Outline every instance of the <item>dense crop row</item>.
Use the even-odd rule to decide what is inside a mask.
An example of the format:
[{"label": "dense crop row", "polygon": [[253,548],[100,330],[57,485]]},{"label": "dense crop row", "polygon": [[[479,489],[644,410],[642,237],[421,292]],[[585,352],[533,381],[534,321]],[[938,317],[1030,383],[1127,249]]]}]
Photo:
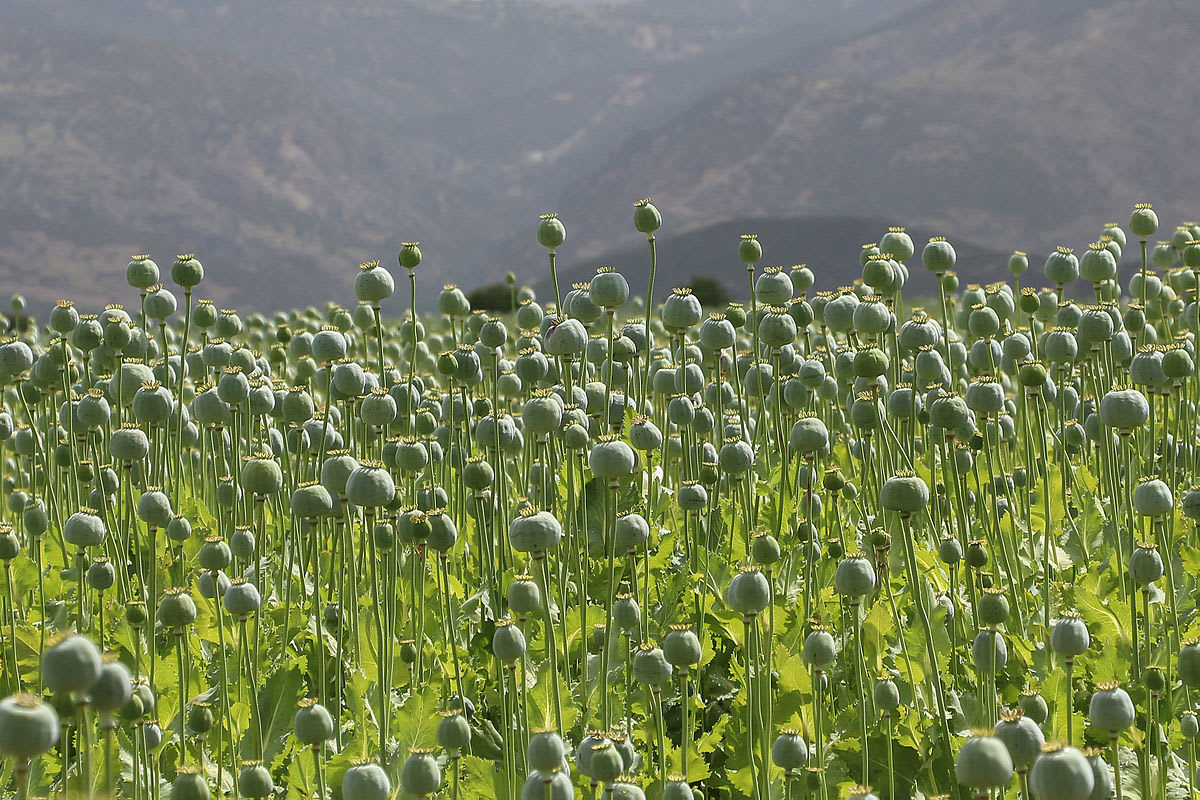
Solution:
[{"label": "dense crop row", "polygon": [[[504,320],[473,311],[460,290],[447,285],[430,313],[390,323],[380,307],[396,290],[390,271],[373,261],[353,279],[359,305],[245,317],[193,297],[204,270],[190,254],[169,269],[180,300],[144,255],[126,270],[138,300],[88,315],[62,300],[39,322],[14,298],[10,337],[0,342],[3,596],[0,784],[13,791],[199,800],[216,795],[383,799],[397,794],[528,800],[753,797],[1030,797],[1071,800],[1192,796],[1200,664],[1197,608],[1200,508],[1195,335],[1200,329],[1200,226],[1186,225],[1155,246],[1158,218],[1144,205],[1079,255],[1060,247],[1044,261],[1045,289],[1022,285],[1030,259],[1014,253],[1011,282],[959,290],[952,244],[936,238],[920,249],[897,227],[863,250],[855,286],[812,294],[813,271],[759,266],[764,250],[752,235],[736,244],[751,300],[707,315],[687,289],[655,290],[657,209],[640,201],[633,222],[648,239],[647,314],[624,276],[608,268],[560,295],[554,259],[567,231],[553,214],[539,222],[555,293],[542,303],[512,283],[519,310]],[[923,308],[907,307],[902,291],[911,268],[932,271],[941,292]],[[398,255],[413,308],[422,253],[410,243]]]}]

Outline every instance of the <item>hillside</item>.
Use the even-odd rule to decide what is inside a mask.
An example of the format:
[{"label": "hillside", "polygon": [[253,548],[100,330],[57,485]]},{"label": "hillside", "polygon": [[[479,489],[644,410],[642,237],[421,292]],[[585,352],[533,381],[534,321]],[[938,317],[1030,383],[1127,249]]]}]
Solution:
[{"label": "hillside", "polygon": [[997,251],[1049,252],[1057,244],[1087,245],[1107,219],[1125,220],[1135,201],[1154,201],[1165,223],[1192,217],[1200,206],[1200,189],[1180,163],[1196,151],[1191,79],[1200,69],[1200,54],[1192,45],[1200,26],[1194,7],[1178,0],[1041,2],[992,0],[983,3],[937,2],[849,41],[796,57],[789,68],[764,72],[709,96],[662,125],[631,136],[619,153],[565,191],[556,209],[573,228],[569,256],[587,263],[621,243],[635,243],[629,201],[648,194],[664,212],[664,228],[677,234],[717,223],[732,214],[787,216],[866,214],[971,240]]},{"label": "hillside", "polygon": [[[46,302],[70,285],[75,297],[101,299],[122,288],[121,271],[131,252],[150,251],[160,262],[192,249],[214,268],[205,292],[256,307],[313,302],[346,285],[329,277],[367,258],[392,258],[402,239],[424,241],[431,288],[446,280],[472,281],[493,260],[496,246],[547,206],[564,187],[613,152],[629,131],[673,113],[737,75],[760,67],[798,43],[853,35],[864,0],[837,4],[783,1],[669,0],[652,6],[592,3],[568,6],[535,3],[349,0],[334,6],[315,0],[165,3],[154,0],[0,0],[0,186],[0,275]],[[20,274],[30,262],[45,265],[32,282]],[[757,21],[764,17],[778,24],[765,33]],[[898,10],[919,0],[892,0]],[[820,7],[820,25],[808,22]]]}]

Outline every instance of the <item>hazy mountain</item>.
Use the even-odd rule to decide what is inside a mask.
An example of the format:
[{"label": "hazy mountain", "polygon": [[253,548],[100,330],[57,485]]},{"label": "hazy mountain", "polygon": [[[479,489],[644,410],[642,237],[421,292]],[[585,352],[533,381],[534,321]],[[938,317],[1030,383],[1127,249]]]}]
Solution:
[{"label": "hazy mountain", "polygon": [[[0,277],[43,302],[61,294],[94,301],[125,293],[123,269],[130,253],[148,251],[165,267],[179,251],[196,251],[211,269],[202,293],[249,309],[353,298],[349,281],[361,259],[392,259],[402,240],[421,239],[427,257],[420,284],[428,292],[447,280],[473,286],[513,269],[526,281],[541,280],[545,257],[532,241],[538,212],[557,208],[569,225],[563,268],[590,272],[599,259],[639,244],[631,222],[631,201],[648,194],[664,212],[664,260],[671,237],[758,217],[803,227],[810,218],[885,220],[951,236],[996,252],[1085,243],[1107,217],[1122,218],[1134,201],[1157,200],[1165,220],[1196,212],[1200,195],[1180,163],[1196,150],[1190,113],[1197,19],[1184,0],[1034,2],[1030,0],[842,0],[662,0],[655,2],[293,0],[0,0]],[[724,270],[724,249],[709,258],[696,251],[680,274]],[[853,267],[858,242],[879,236],[874,229],[854,237],[842,265]]]},{"label": "hazy mountain", "polygon": [[[709,226],[734,214],[784,216],[870,215],[974,242],[997,251],[1028,250],[1036,263],[1058,243],[1084,248],[1110,219],[1124,222],[1136,201],[1154,201],[1165,224],[1194,216],[1200,206],[1200,187],[1180,164],[1190,160],[1200,138],[1194,123],[1194,75],[1200,71],[1200,53],[1191,45],[1200,29],[1194,4],[1178,0],[1119,1],[1059,0],[1053,2],[934,2],[844,43],[836,43],[714,93],[657,128],[632,136],[625,147],[563,193],[558,209],[566,221],[577,220],[569,250],[584,263],[636,239],[629,202],[647,193],[664,212],[664,228],[678,233]],[[863,230],[864,242],[883,230]]]}]

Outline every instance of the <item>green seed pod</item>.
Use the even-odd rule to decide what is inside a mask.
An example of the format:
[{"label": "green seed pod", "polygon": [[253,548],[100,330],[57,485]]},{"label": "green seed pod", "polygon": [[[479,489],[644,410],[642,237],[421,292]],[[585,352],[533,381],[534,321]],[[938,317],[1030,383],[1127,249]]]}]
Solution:
[{"label": "green seed pod", "polygon": [[664,327],[671,331],[681,331],[699,324],[703,316],[703,310],[699,299],[695,297],[690,288],[684,287],[676,287],[664,303],[661,310],[661,317]]},{"label": "green seed pod", "polygon": [[144,290],[160,282],[160,271],[155,262],[150,259],[149,255],[134,255],[128,265],[126,272],[127,283],[134,288]]},{"label": "green seed pod", "polygon": [[963,743],[955,762],[955,775],[959,783],[970,788],[981,789],[1004,787],[1011,781],[1013,774],[1013,762],[1003,742],[994,736],[991,731],[979,731]]},{"label": "green seed pod", "polygon": [[673,671],[673,667],[666,659],[663,650],[648,644],[643,644],[635,654],[632,666],[632,674],[635,681],[656,688],[670,681]]},{"label": "green seed pod", "polygon": [[1192,740],[1196,738],[1200,733],[1200,722],[1197,718],[1196,712],[1189,710],[1182,711],[1180,722],[1180,730],[1185,739]]},{"label": "green seed pod", "polygon": [[663,641],[663,654],[668,663],[684,672],[690,667],[699,664],[702,654],[702,648],[698,637],[691,628],[683,625],[672,625]]},{"label": "green seed pod", "polygon": [[1143,241],[1157,232],[1159,225],[1158,218],[1150,203],[1138,203],[1132,213],[1129,222],[1129,231]]},{"label": "green seed pod", "polygon": [[1039,726],[1043,725],[1048,717],[1048,707],[1044,698],[1035,690],[1030,690],[1022,693],[1019,702],[1021,710],[1024,712],[1025,716],[1034,721]]},{"label": "green seed pod", "polygon": [[1126,691],[1115,682],[1099,683],[1089,702],[1089,720],[1094,727],[1114,733],[1122,731],[1132,726],[1136,718],[1136,714],[1132,700]]},{"label": "green seed pod", "polygon": [[240,578],[232,581],[223,594],[223,604],[226,612],[235,617],[244,617],[257,612],[261,605],[261,597],[256,587],[244,579]]},{"label": "green seed pod", "polygon": [[1072,249],[1060,246],[1048,256],[1044,266],[1044,273],[1047,280],[1060,285],[1071,283],[1079,277],[1079,265],[1078,260],[1074,255]]},{"label": "green seed pod", "polygon": [[811,631],[805,640],[802,651],[802,658],[809,665],[815,669],[823,669],[833,663],[836,656],[836,645],[832,635],[826,630],[821,628]]},{"label": "green seed pod", "polygon": [[188,290],[199,284],[203,280],[204,272],[202,265],[191,253],[178,256],[171,268],[171,278],[176,284]]},{"label": "green seed pod", "polygon": [[1040,756],[1033,763],[1029,776],[1030,786],[1036,797],[1057,798],[1064,800],[1088,800],[1092,797],[1095,786],[1095,778],[1089,760],[1077,749],[1058,743],[1042,746]]},{"label": "green seed pod", "polygon": [[1003,624],[1008,621],[1010,610],[1009,603],[1003,589],[991,588],[984,591],[979,600],[979,617],[981,624],[989,626],[995,626]]},{"label": "green seed pod", "polygon": [[1149,405],[1144,395],[1135,388],[1110,390],[1101,399],[1099,407],[1100,419],[1106,427],[1127,431],[1139,428],[1149,420]]},{"label": "green seed pod", "polygon": [[1079,263],[1079,274],[1084,280],[1097,283],[1114,279],[1117,274],[1117,267],[1116,260],[1102,242],[1089,244],[1089,249],[1084,254]]},{"label": "green seed pod", "polygon": [[396,482],[381,462],[363,461],[350,474],[347,479],[345,493],[350,502],[361,508],[373,509],[388,505],[395,497]]},{"label": "green seed pod", "polygon": [[391,785],[386,772],[378,764],[362,762],[355,762],[344,774],[341,787],[343,800],[389,800],[392,794]]},{"label": "green seed pod", "polygon": [[544,773],[550,773],[564,766],[566,755],[566,748],[559,734],[554,731],[541,731],[536,733],[530,738],[527,748],[527,762],[531,768],[538,770]]},{"label": "green seed pod", "polygon": [[597,269],[597,273],[592,279],[589,286],[589,293],[592,302],[605,309],[612,309],[625,305],[629,297],[629,287],[626,279],[611,266],[603,266]]},{"label": "green seed pod", "polygon": [[115,654],[110,654],[104,658],[96,681],[89,690],[92,705],[101,713],[112,713],[128,702],[132,694],[132,680],[129,670],[117,660]]},{"label": "green seed pod", "polygon": [[419,248],[419,242],[404,242],[398,257],[398,262],[400,266],[410,271],[414,270],[421,263],[422,254]]},{"label": "green seed pod", "polygon": [[200,774],[197,766],[180,766],[178,773],[172,782],[171,791],[171,800],[211,800],[211,790],[204,776]]},{"label": "green seed pod", "polygon": [[1008,652],[1006,641],[1002,634],[993,629],[984,629],[977,634],[973,642],[972,650],[973,662],[978,673],[985,674],[993,674],[1003,669],[1007,662]]},{"label": "green seed pod", "polygon": [[[683,776],[672,775],[668,777],[662,791],[661,800],[697,800],[697,797]],[[570,800],[570,798],[565,798],[562,800]],[[530,800],[536,800],[535,797]]]},{"label": "green seed pod", "polygon": [[873,696],[876,706],[886,713],[894,712],[900,705],[900,693],[891,675],[884,675],[877,680],[873,688]]},{"label": "green seed pod", "polygon": [[694,481],[687,481],[682,484],[676,494],[676,501],[680,509],[684,511],[702,511],[708,504],[708,492],[702,484]]},{"label": "green seed pod", "polygon": [[97,680],[102,666],[100,653],[95,644],[85,637],[67,634],[50,641],[41,658],[41,671],[44,684],[51,692],[67,694],[88,690]]},{"label": "green seed pod", "polygon": [[777,267],[767,267],[757,279],[754,288],[755,296],[759,304],[766,306],[785,306],[790,302],[793,296],[794,290],[790,276]]},{"label": "green seed pod", "polygon": [[885,510],[897,512],[905,516],[921,512],[929,503],[929,488],[921,478],[909,473],[898,473],[886,480],[880,492],[880,503]]},{"label": "green seed pod", "polygon": [[540,215],[540,220],[537,230],[537,239],[539,243],[553,253],[558,246],[562,245],[565,240],[565,228],[563,224],[558,218],[556,212]]},{"label": "green seed pod", "polygon": [[63,537],[66,542],[80,549],[97,546],[103,542],[106,535],[106,528],[102,519],[91,509],[85,508],[71,515],[63,526]]},{"label": "green seed pod", "polygon": [[1134,491],[1133,500],[1134,507],[1139,515],[1154,517],[1161,517],[1171,513],[1174,506],[1174,500],[1170,489],[1164,481],[1157,479],[1151,479],[1140,482]]},{"label": "green seed pod", "polygon": [[738,256],[741,261],[749,266],[753,265],[761,259],[763,253],[761,245],[754,234],[742,234],[738,247]]},{"label": "green seed pod", "polygon": [[526,650],[526,640],[520,628],[513,624],[512,620],[500,620],[496,625],[492,640],[492,653],[503,662],[513,663],[521,659]]},{"label": "green seed pod", "polygon": [[876,576],[873,564],[867,557],[860,553],[852,553],[839,562],[834,577],[835,587],[838,593],[853,598],[858,598],[868,595],[874,590],[876,583]]},{"label": "green seed pod", "polygon": [[509,586],[507,593],[508,606],[511,611],[521,616],[529,615],[542,609],[542,599],[540,589],[537,584],[528,576],[517,575]]},{"label": "green seed pod", "polygon": [[600,478],[611,482],[628,475],[634,471],[636,464],[636,457],[630,446],[620,439],[613,436],[603,436],[591,449],[588,456],[588,465],[594,475]]},{"label": "green seed pod", "polygon": [[443,712],[442,718],[439,722],[436,731],[436,738],[439,745],[453,754],[467,749],[470,745],[472,734],[469,722],[459,709]]},{"label": "green seed pod", "polygon": [[382,267],[379,261],[371,261],[360,265],[360,271],[356,276],[354,282],[355,295],[359,301],[377,304],[394,293],[394,281],[388,270]]},{"label": "green seed pod", "polygon": [[536,553],[548,551],[556,547],[563,535],[561,524],[550,512],[526,509],[513,520],[509,529],[509,544],[516,552]]},{"label": "green seed pod", "polygon": [[306,698],[298,701],[298,708],[293,720],[293,731],[298,741],[305,745],[312,746],[318,746],[333,738],[335,731],[335,723],[329,711],[314,698]]},{"label": "green seed pod", "polygon": [[195,622],[197,615],[197,608],[186,588],[180,587],[166,590],[158,608],[157,619],[167,628],[178,629],[189,626]]},{"label": "green seed pod", "polygon": [[761,566],[769,566],[781,560],[782,556],[781,548],[774,536],[763,532],[757,532],[751,539],[751,556],[754,563]]},{"label": "green seed pod", "polygon": [[995,735],[1005,746],[1009,753],[1015,768],[1020,771],[1026,770],[1040,755],[1044,741],[1044,736],[1038,724],[1032,719],[1026,716],[1023,710],[1019,709],[1001,712],[1001,721],[995,725]]},{"label": "green seed pod", "polygon": [[661,226],[661,215],[655,206],[651,204],[649,198],[645,198],[634,203],[635,208],[634,223],[637,231],[650,236]]},{"label": "green seed pod", "polygon": [[194,701],[188,705],[186,721],[187,728],[193,732],[201,735],[206,734],[214,727],[215,719],[210,702]]},{"label": "green seed pod", "polygon": [[237,788],[240,795],[249,798],[268,798],[274,793],[274,785],[269,770],[259,761],[244,761],[237,782]]},{"label": "green seed pod", "polygon": [[0,700],[0,754],[22,761],[27,761],[48,752],[58,741],[60,729],[58,716],[51,706],[33,694],[19,693]]},{"label": "green seed pod", "polygon": [[760,568],[756,567],[741,568],[731,581],[726,596],[726,600],[730,608],[746,617],[753,617],[766,608],[770,601],[772,593],[770,584]]}]

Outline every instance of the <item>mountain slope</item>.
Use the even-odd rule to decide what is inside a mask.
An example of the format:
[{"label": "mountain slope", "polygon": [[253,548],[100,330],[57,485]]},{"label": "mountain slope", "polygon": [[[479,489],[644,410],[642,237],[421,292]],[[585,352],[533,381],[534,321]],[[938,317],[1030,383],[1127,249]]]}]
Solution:
[{"label": "mountain slope", "polygon": [[1200,188],[1178,164],[1196,150],[1191,76],[1200,71],[1200,53],[1190,44],[1200,32],[1200,18],[1179,0],[1039,3],[1030,0],[934,3],[851,41],[794,59],[792,69],[763,73],[708,97],[654,130],[637,134],[616,155],[564,193],[558,207],[564,219],[586,221],[572,241],[574,258],[588,260],[613,247],[612,230],[624,232],[618,242],[633,241],[628,202],[644,194],[652,196],[672,232],[688,231],[727,218],[730,213],[797,216],[856,213],[893,219],[896,224],[921,225],[1001,251],[1017,248],[1040,254],[1063,242],[1083,247],[1108,219],[1125,219],[1134,202],[1156,200],[1164,221],[1182,218],[1200,208]]}]

